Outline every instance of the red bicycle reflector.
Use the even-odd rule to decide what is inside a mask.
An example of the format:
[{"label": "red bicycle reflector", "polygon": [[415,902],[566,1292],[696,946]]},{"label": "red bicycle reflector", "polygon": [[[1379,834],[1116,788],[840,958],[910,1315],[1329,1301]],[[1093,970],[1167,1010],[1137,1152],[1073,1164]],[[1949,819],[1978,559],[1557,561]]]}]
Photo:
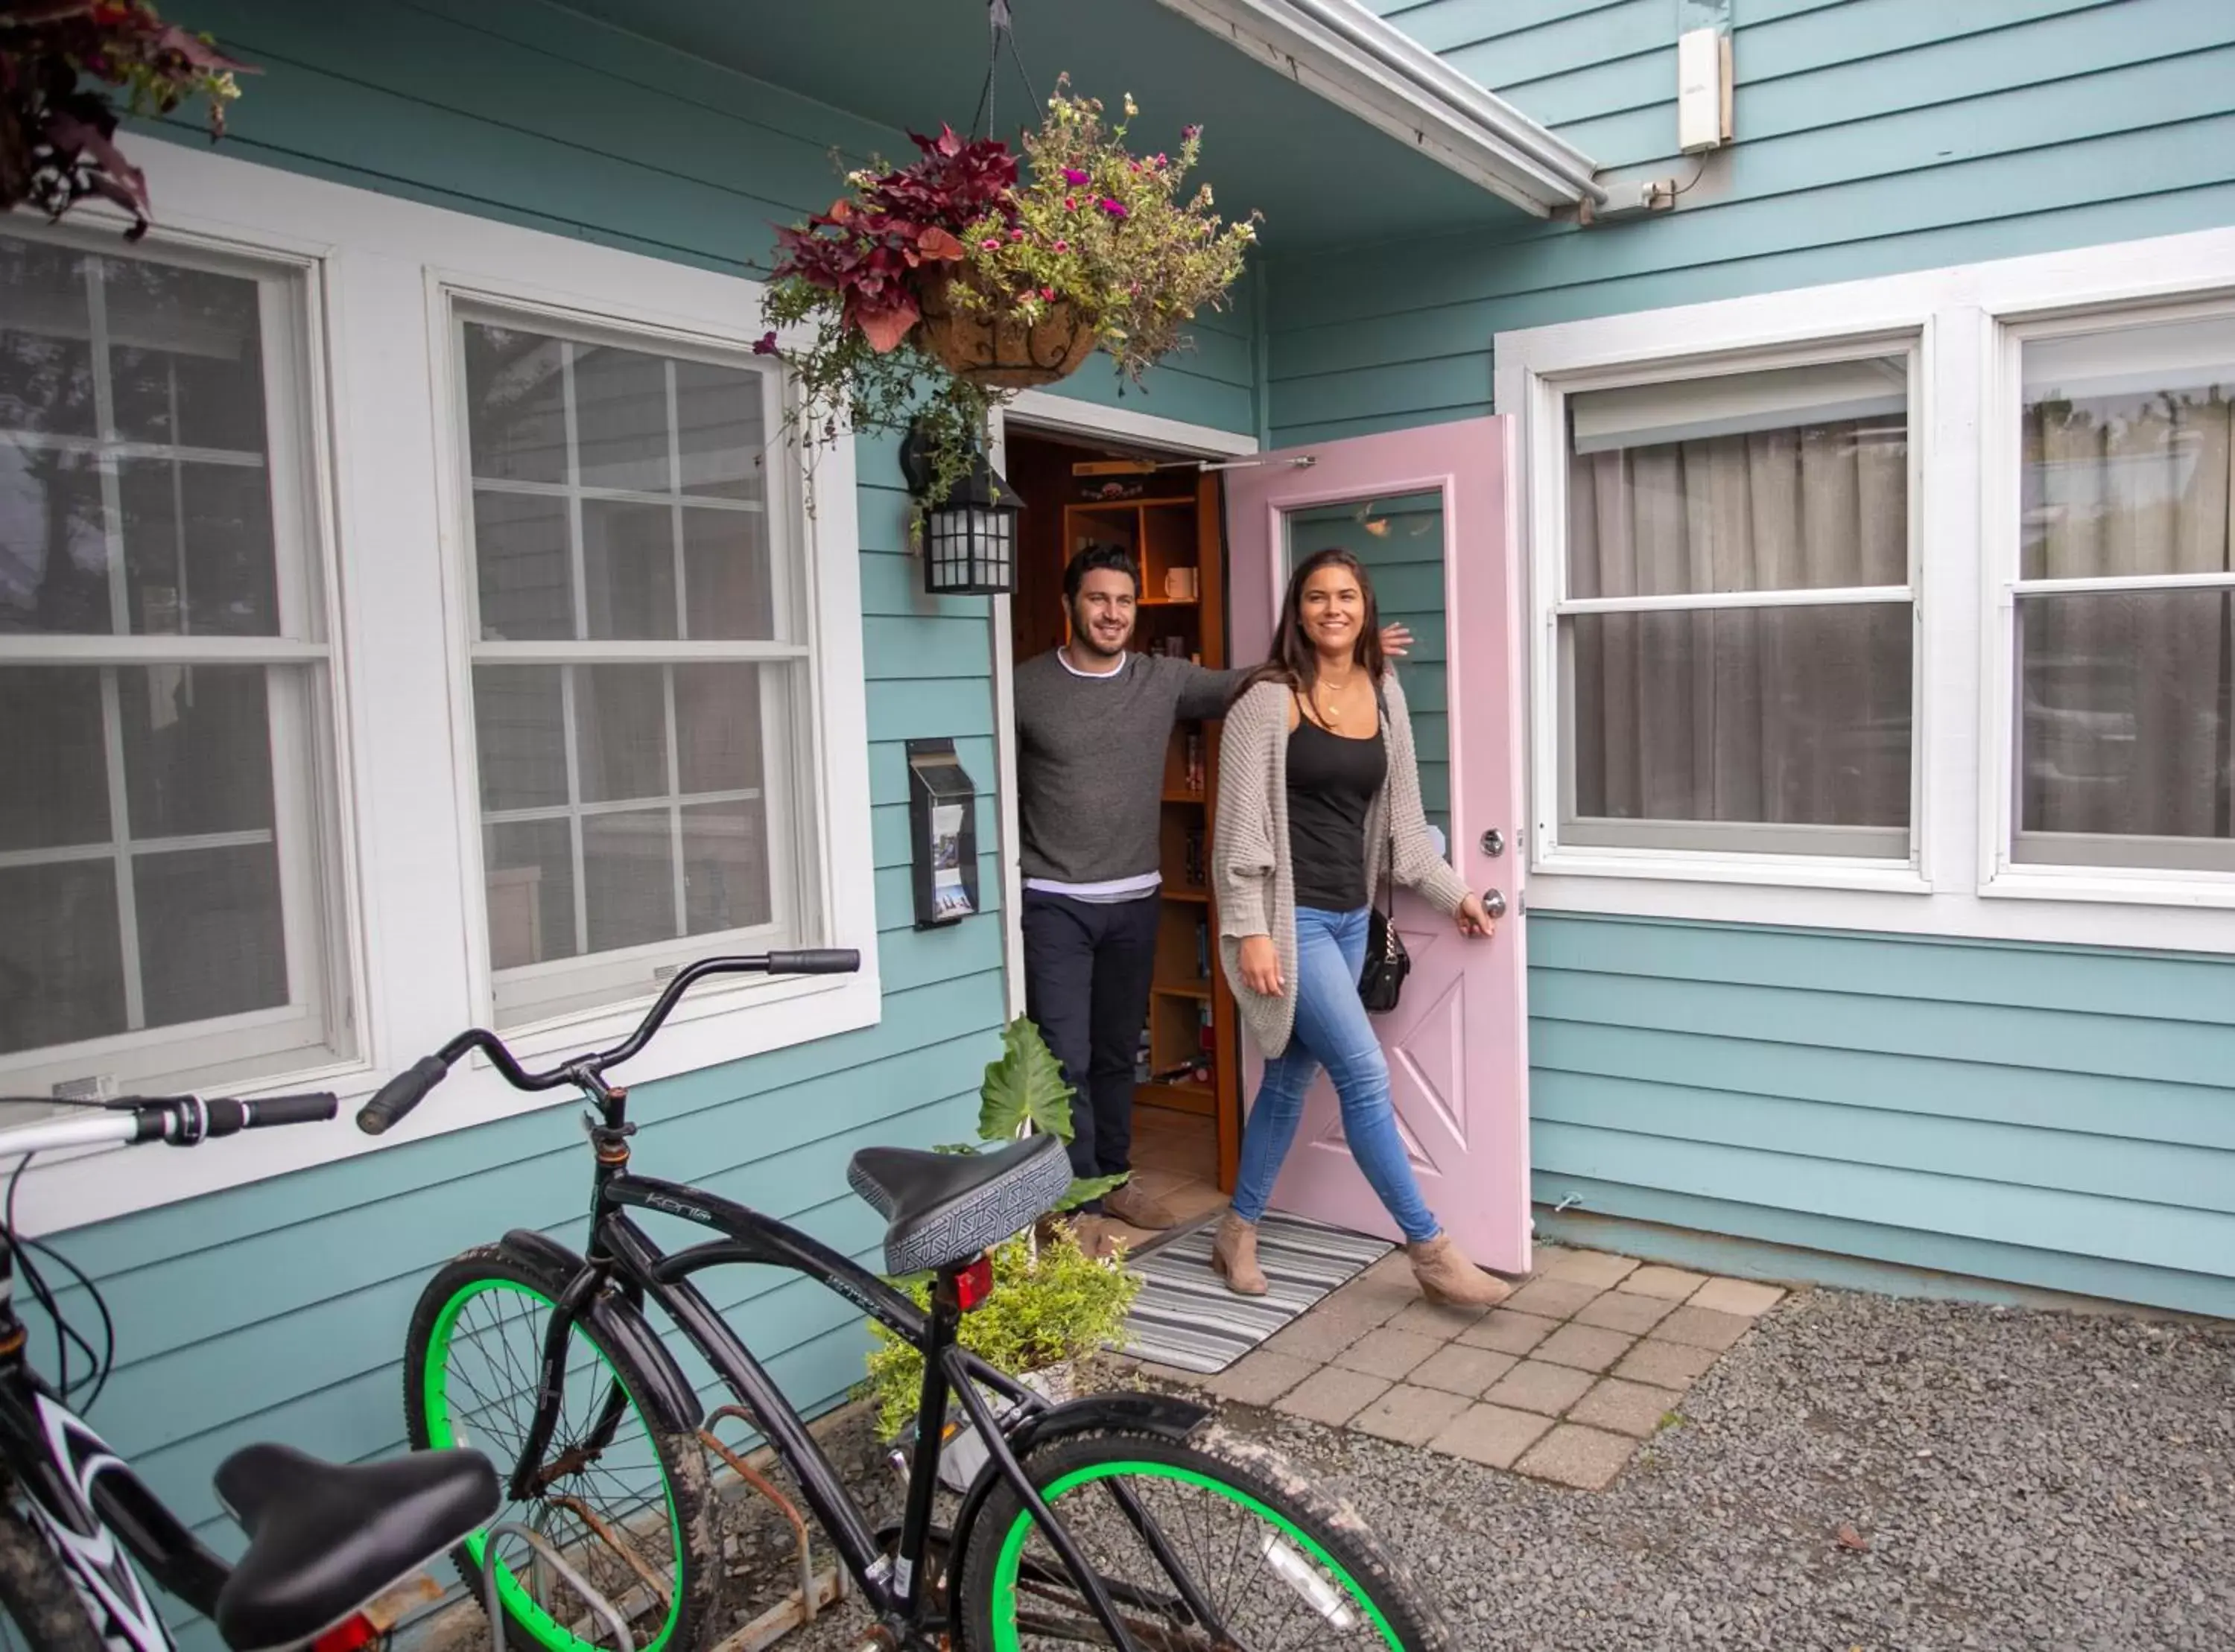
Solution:
[{"label": "red bicycle reflector", "polygon": [[975,1309],[989,1299],[993,1289],[993,1273],[990,1255],[982,1254],[956,1277],[957,1302],[960,1309],[966,1312]]},{"label": "red bicycle reflector", "polygon": [[380,1638],[380,1631],[363,1612],[354,1615],[316,1639],[312,1644],[312,1652],[356,1652]]}]

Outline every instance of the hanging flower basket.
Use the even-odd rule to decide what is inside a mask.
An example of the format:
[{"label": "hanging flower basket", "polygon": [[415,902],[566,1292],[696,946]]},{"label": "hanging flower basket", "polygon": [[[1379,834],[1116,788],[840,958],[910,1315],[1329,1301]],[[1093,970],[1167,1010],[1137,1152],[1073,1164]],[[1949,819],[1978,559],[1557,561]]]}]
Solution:
[{"label": "hanging flower basket", "polygon": [[835,440],[843,429],[927,433],[934,474],[917,506],[935,506],[969,471],[993,408],[1021,390],[1067,378],[1098,348],[1136,384],[1151,364],[1189,343],[1183,330],[1202,308],[1222,308],[1255,236],[1255,219],[1222,223],[1207,186],[1184,193],[1181,183],[1200,156],[1200,128],[1185,127],[1175,150],[1136,155],[1126,145],[1133,104],[1112,124],[1098,101],[1071,95],[1065,77],[1038,129],[1025,134],[1023,160],[999,140],[914,136],[921,158],[901,168],[875,165],[848,175],[849,193],[807,223],[779,231],[780,255],[764,310],[769,326],[806,333],[806,343],[785,347],[772,330],[758,347],[791,367],[798,392],[787,421],[815,441]]},{"label": "hanging flower basket", "polygon": [[[166,115],[196,95],[207,98],[212,140],[223,135],[225,104],[239,95],[233,75],[251,71],[218,53],[207,37],[164,22],[148,0],[19,0],[0,6],[0,212],[29,206],[56,219],[89,195],[109,201],[133,216],[128,238],[137,239],[148,228],[150,205],[144,175],[122,155],[115,141],[121,114]],[[102,84],[126,88],[123,110]]]},{"label": "hanging flower basket", "polygon": [[[1056,382],[1082,368],[1099,341],[1096,330],[1071,301],[1060,298],[1047,304],[1038,317],[1029,317],[1005,306],[999,294],[987,292],[977,278],[941,269],[929,273],[921,284],[918,297],[920,347],[953,374],[990,391],[1015,391]],[[970,283],[974,304],[959,303],[955,287]]]}]

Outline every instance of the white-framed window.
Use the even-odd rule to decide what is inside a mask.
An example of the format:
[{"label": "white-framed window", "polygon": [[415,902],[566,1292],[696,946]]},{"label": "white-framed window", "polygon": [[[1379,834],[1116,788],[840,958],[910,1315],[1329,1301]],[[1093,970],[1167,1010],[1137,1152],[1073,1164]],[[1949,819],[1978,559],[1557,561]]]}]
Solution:
[{"label": "white-framed window", "polygon": [[2235,952],[2235,231],[2212,231],[1561,323],[1497,336],[1497,408],[1515,418],[1529,618],[1530,908],[2081,944]]},{"label": "white-framed window", "polygon": [[[142,151],[161,222],[134,247],[103,208],[81,207],[65,230],[0,228],[0,1023],[50,1041],[0,1058],[0,1094],[38,1094],[87,1077],[226,1094],[332,1089],[345,1112],[466,1026],[497,1024],[530,1061],[614,1042],[685,958],[794,944],[858,949],[859,976],[727,978],[693,993],[620,1077],[634,1086],[872,1027],[882,1015],[854,441],[803,448],[784,430],[781,369],[756,353],[763,290],[753,282],[170,145]],[[23,1176],[21,1219],[52,1231],[566,1102],[562,1091],[521,1096],[471,1057],[397,1130],[370,1139],[347,1124],[258,1133],[220,1153],[55,1155]],[[66,924],[22,921],[69,896]]]},{"label": "white-framed window", "polygon": [[463,301],[453,306],[469,551],[473,718],[486,916],[496,1019],[507,1026],[642,996],[691,956],[802,944],[819,932],[812,821],[798,809],[796,773],[812,752],[810,651],[801,607],[802,546],[782,489],[766,486],[767,454],[782,449],[779,375],[750,354],[694,350],[573,322]]},{"label": "white-framed window", "polygon": [[12,224],[0,232],[0,1094],[114,1094],[230,1083],[330,1066],[351,1048],[336,807],[327,552],[316,498],[311,285],[304,265]]},{"label": "white-framed window", "polygon": [[1816,856],[1907,863],[1912,852],[1914,697],[1912,349],[1879,342],[1857,355],[1751,359],[1739,368],[1622,382],[1589,378],[1553,386],[1565,428],[1563,544],[1549,611],[1557,662],[1558,844],[1565,848],[1675,854]]},{"label": "white-framed window", "polygon": [[2235,309],[2111,312],[2012,326],[2007,335],[2008,362],[2016,379],[2016,521],[2003,669],[2012,706],[2008,817],[2002,838],[2009,865],[2223,876],[2235,872]]}]

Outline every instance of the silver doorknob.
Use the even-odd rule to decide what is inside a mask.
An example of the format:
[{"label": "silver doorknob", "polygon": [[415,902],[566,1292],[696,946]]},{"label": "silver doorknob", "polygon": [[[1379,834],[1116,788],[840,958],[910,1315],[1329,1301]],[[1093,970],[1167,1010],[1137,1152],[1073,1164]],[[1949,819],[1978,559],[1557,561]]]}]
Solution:
[{"label": "silver doorknob", "polygon": [[1508,910],[1506,898],[1499,890],[1492,888],[1484,891],[1483,904],[1486,915],[1493,920],[1503,919]]}]

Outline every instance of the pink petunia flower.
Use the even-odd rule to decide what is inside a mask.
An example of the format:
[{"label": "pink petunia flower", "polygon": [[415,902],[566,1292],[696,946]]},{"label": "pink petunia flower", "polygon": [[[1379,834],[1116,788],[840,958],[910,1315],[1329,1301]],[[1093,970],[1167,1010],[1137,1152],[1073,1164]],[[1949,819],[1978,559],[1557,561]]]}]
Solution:
[{"label": "pink petunia flower", "polygon": [[1198,124],[1183,127],[1182,134],[1183,140],[1192,141],[1199,137],[1202,128]]},{"label": "pink petunia flower", "polygon": [[753,353],[761,356],[773,356],[778,353],[777,334],[770,330],[752,345]]},{"label": "pink petunia flower", "polygon": [[1123,219],[1129,216],[1129,210],[1124,203],[1112,198],[1104,198],[1099,204],[1102,210],[1113,219]]},{"label": "pink petunia flower", "polygon": [[1026,232],[1021,227],[1012,230],[1011,238],[1012,243],[1020,243],[1026,240]]},{"label": "pink petunia flower", "polygon": [[1068,241],[1059,238],[1053,243],[1052,251],[1059,254],[1069,251]]},{"label": "pink petunia flower", "polygon": [[983,250],[991,251],[999,250],[1002,244],[998,237],[988,237],[982,240],[980,245]]}]

